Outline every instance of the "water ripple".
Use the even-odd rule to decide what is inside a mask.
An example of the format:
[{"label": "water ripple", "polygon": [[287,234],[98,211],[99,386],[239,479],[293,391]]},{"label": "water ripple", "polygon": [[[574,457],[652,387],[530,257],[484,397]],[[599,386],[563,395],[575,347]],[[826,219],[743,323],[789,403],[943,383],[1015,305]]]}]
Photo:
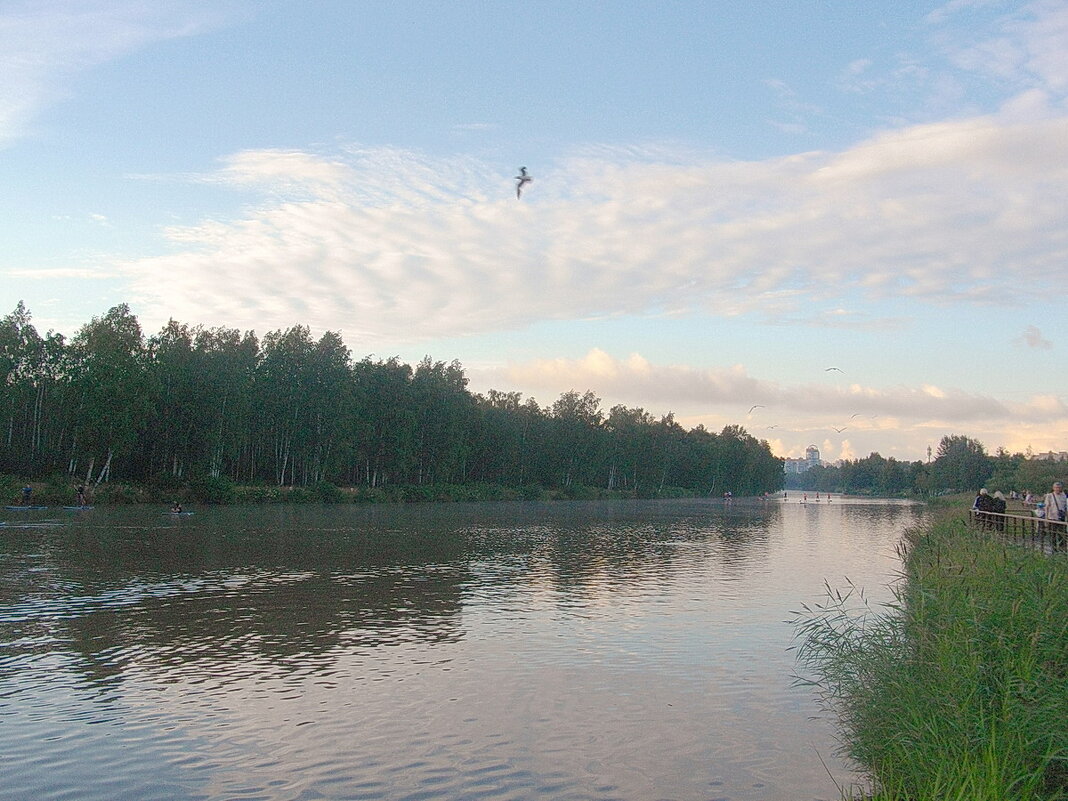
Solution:
[{"label": "water ripple", "polygon": [[808,696],[791,685],[787,610],[820,594],[824,579],[842,575],[877,588],[893,572],[896,533],[917,514],[909,507],[735,507],[695,502],[625,504],[513,504],[364,510],[340,508],[218,510],[165,528],[131,510],[115,510],[59,530],[11,538],[0,545],[0,722],[0,750],[20,769],[0,787],[0,799],[387,799],[731,799],[735,801],[838,797],[816,753],[817,749],[843,784],[851,777],[833,758],[829,724],[812,720]]}]

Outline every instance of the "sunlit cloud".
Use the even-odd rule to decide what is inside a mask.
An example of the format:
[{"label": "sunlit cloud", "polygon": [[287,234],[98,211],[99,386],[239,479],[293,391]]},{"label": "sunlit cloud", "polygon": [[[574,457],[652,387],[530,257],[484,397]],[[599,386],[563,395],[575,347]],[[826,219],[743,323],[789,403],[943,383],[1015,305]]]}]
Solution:
[{"label": "sunlit cloud", "polygon": [[781,456],[801,456],[806,445],[817,442],[828,459],[856,458],[878,448],[886,432],[893,432],[899,458],[916,459],[929,443],[936,445],[943,434],[966,429],[994,448],[1003,446],[1020,453],[1030,443],[1052,448],[1068,421],[1068,405],[1057,395],[1039,395],[1022,402],[1011,402],[955,388],[927,384],[918,386],[829,386],[816,383],[792,384],[753,375],[741,364],[708,369],[653,363],[636,353],[619,359],[600,349],[593,349],[580,359],[538,359],[526,363],[472,370],[473,383],[506,391],[518,391],[546,405],[565,391],[591,391],[601,399],[605,410],[617,404],[642,408],[656,416],[672,412],[684,427],[702,425],[713,431],[730,424],[741,424],[757,438],[767,439],[774,453]]},{"label": "sunlit cloud", "polygon": [[73,3],[40,3],[14,0],[0,9],[0,119],[0,148],[27,133],[36,117],[43,108],[66,97],[72,80],[82,72],[158,41],[197,33],[218,22],[218,12],[184,2],[149,3],[117,0],[85,0]]},{"label": "sunlit cloud", "polygon": [[[1015,406],[983,395],[933,385],[876,387],[853,384],[841,387],[818,384],[788,384],[753,376],[741,365],[705,370],[683,365],[655,365],[637,353],[620,360],[599,349],[593,349],[582,359],[546,359],[497,369],[495,375],[509,387],[523,387],[528,391],[552,396],[572,389],[587,390],[624,402],[653,404],[662,411],[680,411],[690,415],[702,410],[742,409],[741,414],[755,404],[761,404],[760,416],[764,425],[797,415],[820,418],[824,424],[842,428],[875,428],[871,418],[884,415],[903,420],[943,420],[972,421],[1046,417],[1065,408],[1050,399]],[[491,378],[487,375],[481,376],[483,383]],[[676,404],[666,409],[663,404]]]}]

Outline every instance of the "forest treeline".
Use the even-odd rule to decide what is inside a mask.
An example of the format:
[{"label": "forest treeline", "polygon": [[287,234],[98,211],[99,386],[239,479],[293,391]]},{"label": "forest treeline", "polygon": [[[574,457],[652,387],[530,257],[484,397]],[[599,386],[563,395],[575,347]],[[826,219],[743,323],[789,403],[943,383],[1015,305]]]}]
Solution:
[{"label": "forest treeline", "polygon": [[928,496],[951,492],[974,492],[983,487],[1008,494],[1013,491],[1047,493],[1053,481],[1068,479],[1068,464],[1047,459],[1035,459],[1020,453],[1013,454],[1001,449],[990,455],[979,440],[963,435],[948,435],[941,438],[934,460],[905,462],[874,453],[863,459],[843,460],[836,464],[815,466],[800,474],[786,475],[786,489],[795,489],[886,496]]},{"label": "forest treeline", "polygon": [[670,414],[657,418],[642,409],[614,406],[605,414],[593,392],[569,391],[546,408],[516,392],[471,393],[461,365],[425,359],[413,367],[395,358],[355,360],[337,332],[326,332],[316,341],[304,325],[264,334],[170,322],[156,335],[147,337],[125,303],[88,322],[70,340],[58,333],[38,334],[23,303],[0,321],[0,411],[3,427],[0,443],[0,472],[35,480],[62,476],[93,486],[110,480],[170,486],[206,479],[279,486],[489,485],[560,488],[596,487],[639,495],[654,495],[671,488],[697,493],[755,495],[781,488],[784,462],[738,425],[713,433],[701,427],[685,431]]}]

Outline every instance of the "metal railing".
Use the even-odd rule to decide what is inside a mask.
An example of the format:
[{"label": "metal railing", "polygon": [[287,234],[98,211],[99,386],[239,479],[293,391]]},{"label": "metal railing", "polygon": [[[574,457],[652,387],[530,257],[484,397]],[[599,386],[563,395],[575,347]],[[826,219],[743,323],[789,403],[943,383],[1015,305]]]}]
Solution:
[{"label": "metal railing", "polygon": [[1068,549],[1068,521],[1048,520],[1031,515],[1012,514],[983,511],[970,509],[970,521],[972,525],[982,530],[1005,536],[1047,552]]}]

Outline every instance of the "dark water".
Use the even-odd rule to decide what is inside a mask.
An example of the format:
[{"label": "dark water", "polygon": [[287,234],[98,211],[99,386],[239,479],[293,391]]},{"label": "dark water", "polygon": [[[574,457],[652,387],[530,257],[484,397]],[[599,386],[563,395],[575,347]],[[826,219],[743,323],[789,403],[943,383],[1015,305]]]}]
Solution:
[{"label": "dark water", "polygon": [[[854,777],[833,756],[834,736],[806,690],[792,687],[790,611],[821,598],[824,580],[840,586],[846,576],[880,599],[898,564],[893,550],[902,530],[923,514],[918,506],[837,499],[831,504],[674,502],[520,504],[393,507],[199,508],[195,515],[176,519],[148,507],[7,514],[0,540],[0,799],[557,799],[833,799]],[[15,528],[19,522],[63,524]]]}]

